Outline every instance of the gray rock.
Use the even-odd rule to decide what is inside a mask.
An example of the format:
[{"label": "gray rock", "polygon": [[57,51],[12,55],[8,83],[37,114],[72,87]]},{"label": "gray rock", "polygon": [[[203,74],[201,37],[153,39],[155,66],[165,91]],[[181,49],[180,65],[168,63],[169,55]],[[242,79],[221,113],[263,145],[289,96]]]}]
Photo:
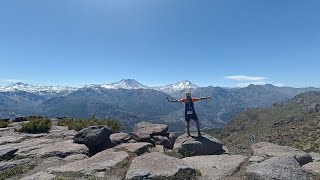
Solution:
[{"label": "gray rock", "polygon": [[75,135],[73,140],[77,143],[82,144],[84,144],[88,146],[98,146],[105,143],[106,142],[110,141],[110,136],[112,133],[111,129],[109,127],[105,126],[92,126],[81,130]]},{"label": "gray rock", "polygon": [[92,153],[92,155],[112,147],[114,146],[110,139],[110,134],[111,136],[112,132],[110,128],[106,126],[93,126],[83,129],[76,134],[73,139],[76,143],[83,144],[85,144],[89,149],[91,155]]},{"label": "gray rock", "polygon": [[148,149],[152,148],[153,146],[152,144],[145,142],[140,142],[136,143],[125,143],[117,146],[112,149],[118,150],[122,150],[127,151],[134,153],[137,153],[135,154],[139,155],[143,154],[148,151]]},{"label": "gray rock", "polygon": [[246,171],[245,171],[248,178],[248,179],[267,180],[275,179],[278,180],[307,180],[308,178],[308,174],[302,170],[299,164],[294,157],[274,157],[260,163],[256,163],[251,165],[247,167]]},{"label": "gray rock", "polygon": [[42,172],[37,173],[33,175],[20,179],[21,180],[52,180],[56,179],[56,175],[55,175],[45,172],[42,171]]},{"label": "gray rock", "polygon": [[308,154],[312,155],[311,156],[314,162],[320,162],[320,153],[316,153],[312,152]]},{"label": "gray rock", "polygon": [[168,126],[164,124],[154,124],[147,122],[141,122],[137,124],[134,129],[134,132],[137,132],[152,135],[166,135],[166,134],[168,130]]},{"label": "gray rock", "polygon": [[320,162],[312,162],[310,163],[309,163],[303,166],[303,169],[308,172],[314,175],[319,176],[320,176]]},{"label": "gray rock", "polygon": [[196,173],[195,169],[189,166],[185,161],[159,153],[155,152],[147,154],[134,158],[125,179],[128,180],[157,179],[178,180],[182,180],[191,179],[195,177]]},{"label": "gray rock", "polygon": [[12,158],[14,155],[18,150],[19,149],[13,148],[7,148],[5,149],[0,149],[0,160],[3,160]]},{"label": "gray rock", "polygon": [[154,140],[157,145],[161,145],[168,149],[172,149],[172,144],[171,142],[167,137],[158,135],[159,136],[153,136],[152,139]]},{"label": "gray rock", "polygon": [[27,137],[25,136],[3,136],[1,137],[0,138],[0,145],[3,145],[11,143],[18,143],[22,141]]},{"label": "gray rock", "polygon": [[107,173],[114,167],[119,163],[127,159],[129,156],[127,152],[121,151],[116,152],[112,149],[108,149],[108,150],[103,151],[87,159],[82,160],[73,162],[60,167],[49,168],[49,171],[60,173],[78,173],[91,176],[96,176],[100,177],[104,176],[105,173]]},{"label": "gray rock", "polygon": [[249,160],[249,162],[258,163],[259,163],[265,160],[265,158],[260,156],[252,156]]},{"label": "gray rock", "polygon": [[72,141],[74,140],[69,140],[65,141],[46,144],[42,146],[38,149],[32,150],[28,153],[27,154],[28,156],[41,157],[45,156],[46,157],[50,157],[57,156],[63,158],[73,154],[89,154],[89,148],[82,144],[77,144]]},{"label": "gray rock", "polygon": [[224,180],[229,177],[231,176],[239,170],[242,163],[246,160],[247,156],[237,155],[212,155],[208,156],[199,156],[184,158],[183,160],[187,162],[187,164],[195,169],[196,169],[200,170],[202,178],[206,179],[215,180]]},{"label": "gray rock", "polygon": [[218,153],[223,152],[223,144],[217,139],[211,136],[204,134],[200,137],[196,136],[190,136],[189,138],[187,134],[182,134],[176,141],[174,147],[175,150],[181,153],[185,156],[209,155],[213,155]]},{"label": "gray rock", "polygon": [[28,165],[34,164],[32,163],[34,162],[30,159],[23,159],[21,160],[12,161],[4,162],[0,162],[0,173],[8,169],[14,168],[18,166],[25,165],[29,164]]},{"label": "gray rock", "polygon": [[75,155],[71,155],[65,158],[64,159],[64,160],[69,161],[74,161],[81,160],[89,158],[87,155],[83,154],[73,154]]},{"label": "gray rock", "polygon": [[115,143],[113,144],[118,144],[127,143],[131,138],[129,134],[120,132],[121,133],[115,133],[110,135],[111,142]]},{"label": "gray rock", "polygon": [[139,122],[135,127],[132,133],[131,134],[132,138],[138,141],[143,142],[150,142],[151,140],[151,136],[160,135],[161,135],[165,136],[168,130],[168,126],[164,124],[154,124],[147,122]]},{"label": "gray rock", "polygon": [[286,146],[282,146],[266,142],[261,142],[253,145],[251,147],[254,155],[258,156],[267,157],[283,157],[281,156],[289,157],[293,157],[298,161],[301,166],[308,163],[312,161],[312,157],[307,153],[301,150]]}]

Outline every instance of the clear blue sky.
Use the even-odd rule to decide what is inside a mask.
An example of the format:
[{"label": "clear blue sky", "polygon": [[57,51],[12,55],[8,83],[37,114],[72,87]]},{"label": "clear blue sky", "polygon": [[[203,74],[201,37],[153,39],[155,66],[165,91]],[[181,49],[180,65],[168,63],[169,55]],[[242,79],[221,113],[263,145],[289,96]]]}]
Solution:
[{"label": "clear blue sky", "polygon": [[262,80],[253,80],[257,84],[266,82],[298,87],[307,86],[313,86],[320,87],[320,4],[319,0],[201,0],[94,0],[1,0],[0,8],[0,86],[19,80],[29,83],[37,84],[70,85],[75,86],[88,83],[107,83],[126,78],[133,78],[147,85],[161,85],[187,79],[201,86],[237,86],[241,84],[251,83],[250,77],[246,80],[224,77],[242,75],[269,78]]}]

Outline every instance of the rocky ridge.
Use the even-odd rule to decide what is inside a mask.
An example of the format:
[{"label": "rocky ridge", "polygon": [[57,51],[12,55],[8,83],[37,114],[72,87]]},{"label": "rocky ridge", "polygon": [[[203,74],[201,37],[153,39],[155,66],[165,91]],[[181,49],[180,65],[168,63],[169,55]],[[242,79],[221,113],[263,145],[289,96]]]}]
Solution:
[{"label": "rocky ridge", "polygon": [[[22,122],[14,123],[6,128],[0,128],[0,135],[1,139],[0,152],[1,159],[0,166],[0,179],[14,171],[19,172],[5,178],[10,179],[21,179],[25,180],[38,179],[44,180],[65,179],[125,179],[129,180],[142,179],[184,179],[215,179],[219,180],[230,179],[288,179],[295,180],[320,178],[319,167],[319,153],[307,153],[299,149],[263,142],[252,145],[252,154],[247,156],[226,154],[227,149],[219,140],[204,133],[201,138],[192,134],[190,138],[183,134],[177,138],[168,131],[168,126],[164,124],[155,124],[144,122],[138,123],[131,134],[121,133],[110,134],[107,127],[97,126],[89,127],[78,132],[59,125],[53,120],[53,126],[49,133],[37,134],[29,134],[16,132]],[[92,151],[97,146],[98,150]]]}]

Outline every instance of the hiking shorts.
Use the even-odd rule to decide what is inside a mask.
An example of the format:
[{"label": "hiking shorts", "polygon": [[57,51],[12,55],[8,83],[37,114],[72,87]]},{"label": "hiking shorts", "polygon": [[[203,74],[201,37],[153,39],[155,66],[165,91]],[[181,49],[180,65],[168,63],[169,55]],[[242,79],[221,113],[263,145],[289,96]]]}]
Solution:
[{"label": "hiking shorts", "polygon": [[185,121],[189,122],[192,118],[194,121],[198,121],[198,118],[196,113],[190,114],[190,115],[185,113]]}]

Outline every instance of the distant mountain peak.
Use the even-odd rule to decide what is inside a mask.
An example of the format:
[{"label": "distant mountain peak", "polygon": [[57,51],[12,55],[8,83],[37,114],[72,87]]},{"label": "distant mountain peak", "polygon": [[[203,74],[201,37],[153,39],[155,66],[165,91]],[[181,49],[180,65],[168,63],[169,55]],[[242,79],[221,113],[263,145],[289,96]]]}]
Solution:
[{"label": "distant mountain peak", "polygon": [[20,82],[17,82],[11,85],[14,86],[29,86],[31,85]]},{"label": "distant mountain peak", "polygon": [[123,79],[119,81],[114,83],[108,84],[104,84],[100,86],[107,89],[145,89],[150,88],[140,83],[134,79]]},{"label": "distant mountain peak", "polygon": [[161,91],[167,93],[172,93],[182,90],[186,90],[199,88],[200,87],[194,84],[188,80],[184,80],[184,81],[177,82],[177,83],[164,86],[154,87],[153,89]]}]

